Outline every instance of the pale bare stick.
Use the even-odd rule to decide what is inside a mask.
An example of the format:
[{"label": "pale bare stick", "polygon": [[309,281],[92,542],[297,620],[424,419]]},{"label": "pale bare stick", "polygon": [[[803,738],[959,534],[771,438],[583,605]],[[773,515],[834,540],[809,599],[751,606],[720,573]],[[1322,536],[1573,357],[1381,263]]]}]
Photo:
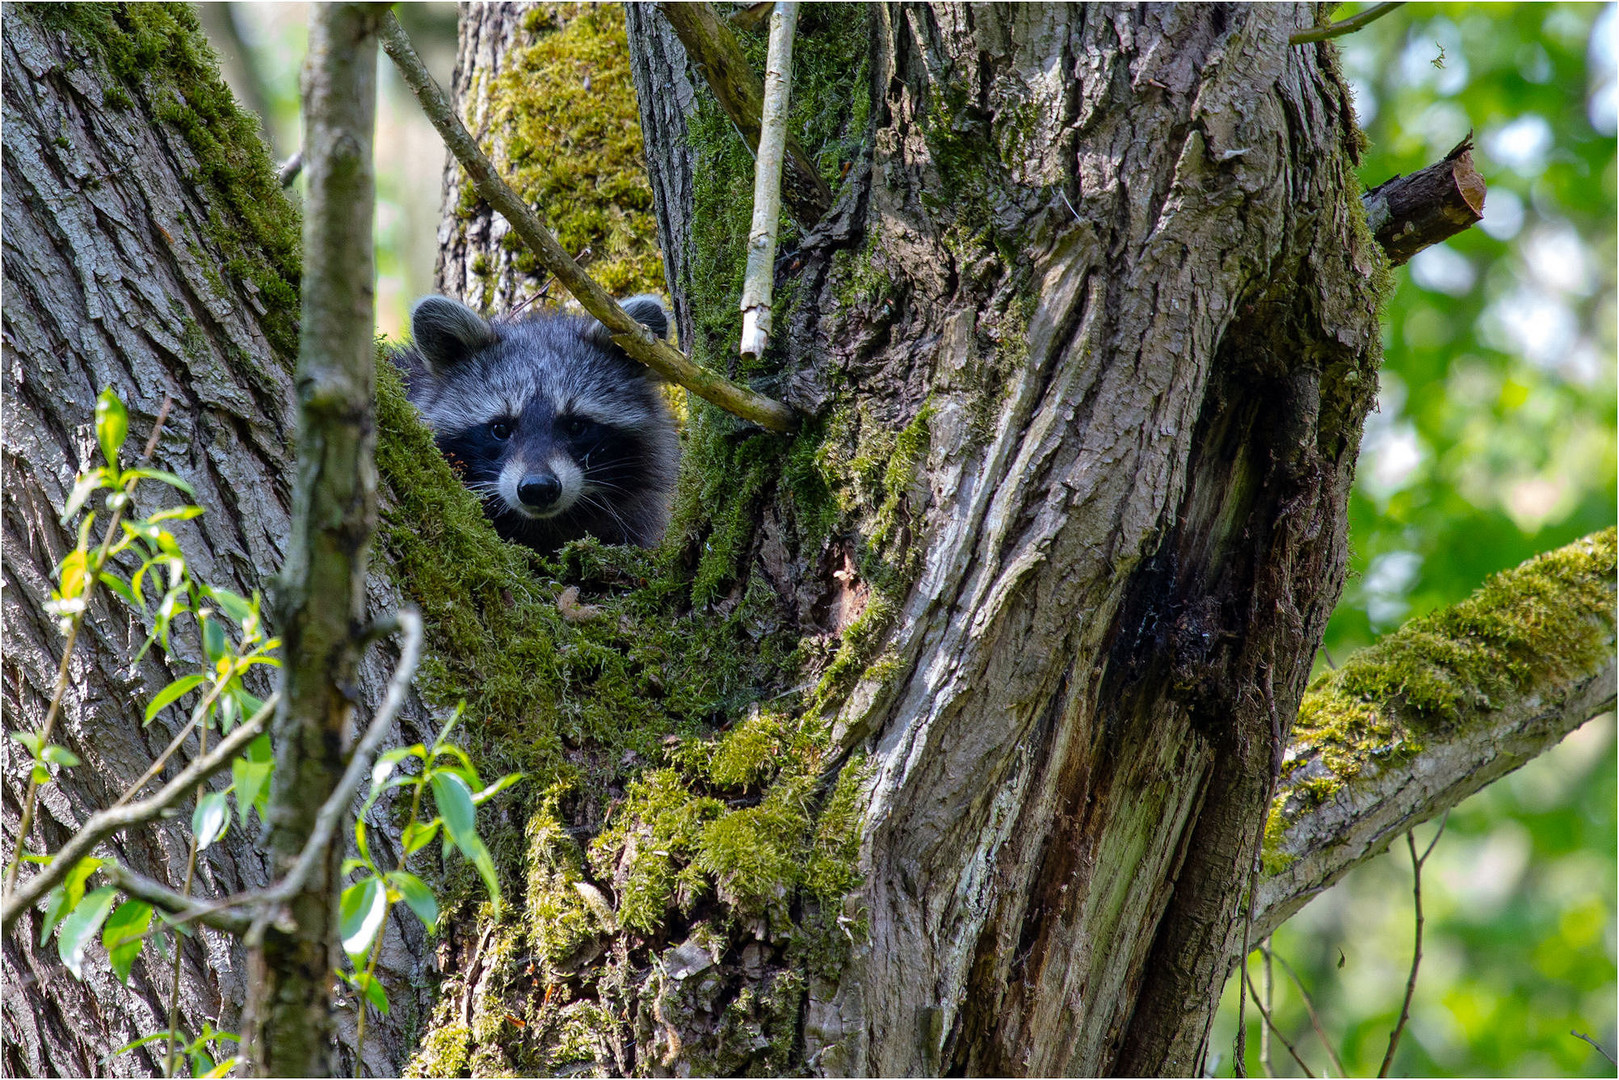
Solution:
[{"label": "pale bare stick", "polygon": [[764,355],[772,327],[773,276],[778,227],[781,211],[781,185],[797,6],[795,2],[777,2],[771,18],[753,199],[752,220],[748,243],[746,271],[740,304],[743,320],[739,351],[744,359],[752,360]]}]

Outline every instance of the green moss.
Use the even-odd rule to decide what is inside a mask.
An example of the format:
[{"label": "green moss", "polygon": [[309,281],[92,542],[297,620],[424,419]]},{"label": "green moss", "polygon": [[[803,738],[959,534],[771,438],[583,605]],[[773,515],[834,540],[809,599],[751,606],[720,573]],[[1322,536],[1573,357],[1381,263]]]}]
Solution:
[{"label": "green moss", "polygon": [[[591,251],[590,273],[612,294],[663,290],[664,278],[650,188],[643,165],[642,139],[626,44],[624,14],[620,5],[548,4],[530,10],[524,18],[522,39],[489,89],[491,106],[489,125],[497,167],[513,188],[535,207],[569,253]],[[519,255],[518,270],[538,275],[538,268]]]},{"label": "green moss", "polygon": [[301,262],[299,214],[281,192],[275,169],[261,138],[259,118],[239,108],[224,81],[193,9],[183,4],[120,4],[27,5],[17,11],[70,36],[106,64],[111,77],[102,83],[108,106],[128,109],[138,94],[158,119],[179,131],[196,158],[196,171],[189,178],[208,209],[208,220],[199,223],[217,249],[198,260],[207,267],[220,260],[228,275],[267,309],[260,323],[277,355],[289,365],[297,354],[299,281]]},{"label": "green moss", "polygon": [[435,1028],[426,1034],[421,1047],[408,1064],[402,1075],[409,1077],[455,1077],[467,1075],[469,1061],[471,1030],[466,1024],[452,1023]]},{"label": "green moss", "polygon": [[[1523,694],[1567,676],[1609,650],[1614,621],[1615,529],[1609,529],[1493,576],[1466,601],[1413,621],[1316,680],[1304,698],[1291,740],[1304,754],[1284,768],[1284,787],[1323,801],[1372,761],[1399,761],[1420,751],[1430,734],[1464,723],[1498,706],[1503,698]],[[1317,753],[1328,774],[1288,785],[1286,778]]]}]

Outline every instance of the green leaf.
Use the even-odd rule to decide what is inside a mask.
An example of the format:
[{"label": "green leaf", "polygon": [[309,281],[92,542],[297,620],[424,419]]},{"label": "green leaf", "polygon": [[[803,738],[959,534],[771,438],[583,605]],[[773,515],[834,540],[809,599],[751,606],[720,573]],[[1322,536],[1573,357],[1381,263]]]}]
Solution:
[{"label": "green leaf", "polygon": [[9,733],[11,738],[21,744],[29,750],[31,756],[36,760],[42,760],[42,743],[41,736],[33,732],[15,731]]},{"label": "green leaf", "polygon": [[196,494],[194,488],[186,481],[173,473],[161,470],[146,468],[131,469],[123,473],[125,477],[134,476],[158,481],[180,490],[194,498]]},{"label": "green leaf", "polygon": [[218,620],[205,616],[202,620],[202,636],[204,651],[210,661],[215,664],[229,655],[229,646],[225,632]]},{"label": "green leaf", "polygon": [[367,877],[343,890],[340,907],[340,935],[343,948],[359,968],[376,934],[380,931],[387,907],[386,890],[381,880],[375,877]]},{"label": "green leaf", "polygon": [[415,875],[403,870],[396,870],[387,875],[387,881],[395,887],[406,904],[428,928],[432,928],[437,920],[439,911],[435,895],[429,887]]},{"label": "green leaf", "polygon": [[59,520],[64,526],[77,514],[92,493],[108,485],[109,481],[108,469],[97,468],[78,478],[65,504]]},{"label": "green leaf", "polygon": [[436,818],[428,823],[412,821],[404,829],[402,840],[405,856],[407,857],[426,845],[437,835],[441,820]]},{"label": "green leaf", "polygon": [[208,676],[200,673],[179,677],[162,689],[146,707],[144,721],[147,725],[167,706],[188,692],[208,681]]},{"label": "green leaf", "polygon": [[226,792],[209,792],[199,800],[192,818],[192,826],[198,849],[203,850],[224,835],[230,823]]},{"label": "green leaf", "polygon": [[136,900],[127,900],[115,910],[107,921],[102,934],[102,941],[108,952],[113,970],[121,982],[127,983],[132,964],[144,944],[144,936],[151,922],[153,910],[150,904]]},{"label": "green leaf", "polygon": [[[234,792],[239,819],[243,828],[247,827],[249,811],[257,806],[266,793],[273,770],[273,762],[259,762],[239,757],[231,765]],[[261,807],[260,812],[261,820],[267,813]]]},{"label": "green leaf", "polygon": [[208,585],[203,591],[205,595],[214,600],[230,619],[240,625],[255,616],[254,607],[243,597],[227,589]]},{"label": "green leaf", "polygon": [[41,948],[45,945],[51,933],[70,910],[67,893],[63,885],[57,885],[47,893],[46,902],[39,942]]},{"label": "green leaf", "polygon": [[357,971],[351,976],[347,976],[348,980],[361,992],[366,1000],[382,1014],[387,1015],[389,1006],[385,990],[377,979],[368,972],[364,971]]},{"label": "green leaf", "polygon": [[80,759],[70,751],[59,745],[53,744],[43,748],[42,756],[44,761],[59,765],[65,768],[71,768],[81,764]]},{"label": "green leaf", "polygon": [[127,436],[128,428],[128,415],[123,403],[110,387],[103,390],[97,399],[95,410],[95,427],[98,441],[109,466],[116,467],[118,453]]},{"label": "green leaf", "polygon": [[500,792],[512,786],[524,778],[524,773],[512,773],[501,778],[493,784],[476,793],[473,797],[474,805],[480,805]]},{"label": "green leaf", "polygon": [[58,936],[58,951],[60,957],[74,977],[83,980],[82,965],[84,950],[96,935],[111,909],[118,892],[114,886],[104,886],[87,895],[62,922]]},{"label": "green leaf", "polygon": [[102,584],[121,598],[132,607],[139,609],[144,609],[144,605],[139,601],[129,585],[118,575],[105,571],[97,575]]},{"label": "green leaf", "polygon": [[184,506],[163,509],[151,514],[147,520],[153,522],[165,520],[188,520],[198,517],[205,512],[203,508],[195,505],[182,505]]},{"label": "green leaf", "polygon": [[471,855],[467,849],[466,840],[477,840],[475,816],[476,812],[470,789],[461,777],[447,772],[437,772],[432,776],[431,784],[439,814],[451,839],[470,859]]},{"label": "green leaf", "polygon": [[243,1063],[245,1059],[238,1055],[225,1058],[211,1069],[201,1074],[202,1080],[209,1080],[228,1076],[232,1069]]},{"label": "green leaf", "polygon": [[64,879],[63,883],[66,893],[69,910],[75,908],[83,898],[88,877],[102,865],[102,860],[87,856],[77,863]]},{"label": "green leaf", "polygon": [[30,778],[32,783],[37,786],[43,785],[51,782],[53,778],[49,769],[44,764],[35,764],[30,771]]}]

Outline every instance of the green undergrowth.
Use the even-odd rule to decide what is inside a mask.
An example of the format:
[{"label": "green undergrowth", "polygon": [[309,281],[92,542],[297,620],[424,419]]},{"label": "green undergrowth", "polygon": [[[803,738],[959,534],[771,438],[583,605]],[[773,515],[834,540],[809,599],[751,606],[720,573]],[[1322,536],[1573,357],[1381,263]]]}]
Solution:
[{"label": "green undergrowth", "polygon": [[[520,38],[489,90],[489,148],[500,174],[545,220],[564,248],[576,256],[589,249],[589,271],[610,293],[658,292],[664,289],[664,270],[658,247],[652,195],[642,162],[643,146],[625,36],[625,17],[620,5],[579,3],[539,4],[524,13]],[[513,232],[502,239],[519,272],[543,279],[544,269]],[[482,205],[470,184],[463,184],[459,214],[466,219]],[[474,273],[493,274],[487,258],[475,260]]]},{"label": "green undergrowth", "polygon": [[[1314,804],[1327,799],[1372,762],[1396,763],[1420,754],[1430,736],[1471,722],[1504,701],[1566,677],[1612,649],[1616,563],[1616,532],[1612,527],[1493,576],[1467,600],[1413,621],[1316,679],[1305,695],[1290,741],[1299,753],[1283,768],[1282,787],[1267,830],[1267,847],[1279,842],[1286,825],[1278,809],[1289,795],[1302,791]],[[1318,756],[1326,774],[1290,784],[1288,777]]]}]

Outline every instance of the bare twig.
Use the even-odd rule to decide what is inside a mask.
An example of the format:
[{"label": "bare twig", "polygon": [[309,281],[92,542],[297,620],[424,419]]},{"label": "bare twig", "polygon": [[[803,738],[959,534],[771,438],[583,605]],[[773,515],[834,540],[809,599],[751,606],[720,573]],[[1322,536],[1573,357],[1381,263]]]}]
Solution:
[{"label": "bare twig", "polygon": [[[1264,984],[1264,997],[1263,1006],[1267,1012],[1274,1014],[1273,992],[1274,988],[1273,957],[1270,937],[1266,937],[1259,946],[1263,960]],[[1262,1069],[1266,1077],[1275,1077],[1271,1059],[1271,1030],[1269,1025],[1263,1025],[1261,1031],[1261,1047],[1260,1056]]]},{"label": "bare twig", "polygon": [[[730,27],[717,14],[710,3],[659,3],[659,9],[679,38],[688,55],[751,152],[757,153],[760,146],[764,91]],[[832,192],[790,131],[786,136],[783,187],[787,207],[797,221],[808,230],[831,208]],[[774,7],[765,3],[759,7],[767,12]]]},{"label": "bare twig", "polygon": [[1589,1044],[1612,1065],[1619,1065],[1618,1061],[1599,1043],[1589,1035],[1571,1029],[1569,1034]]},{"label": "bare twig", "polygon": [[1339,1077],[1347,1077],[1347,1072],[1331,1041],[1325,1032],[1312,998],[1302,981],[1286,959],[1278,954],[1274,957],[1281,965],[1300,994],[1313,1029],[1332,1062]]},{"label": "bare twig", "polygon": [[0,930],[9,933],[17,918],[66,877],[70,870],[102,840],[123,829],[152,819],[181,798],[194,786],[227,766],[235,755],[262,732],[279,699],[277,694],[237,727],[210,752],[198,758],[153,796],[143,801],[102,811],[92,816],[57,852],[50,863],[21,885],[6,900],[0,919]]},{"label": "bare twig", "polygon": [[1424,923],[1421,892],[1421,870],[1443,832],[1448,816],[1442,817],[1434,836],[1420,856],[1417,851],[1413,832],[1407,832],[1406,837],[1413,867],[1414,929],[1413,957],[1399,1017],[1389,1039],[1389,1043],[1378,1074],[1379,1078],[1388,1076],[1404,1028],[1408,1022],[1422,955],[1422,938]]},{"label": "bare twig", "polygon": [[1293,33],[1289,38],[1289,45],[1298,45],[1322,41],[1346,35],[1357,31],[1403,5],[1403,0],[1395,2],[1378,3],[1349,18],[1335,22],[1331,22]]},{"label": "bare twig", "polygon": [[303,164],[302,150],[294,152],[278,169],[277,176],[279,186],[283,188],[290,186],[301,172]]},{"label": "bare twig", "polygon": [[1247,993],[1241,997],[1252,997],[1256,1009],[1269,1029],[1303,1071],[1305,1076],[1313,1079],[1315,1075],[1293,1045],[1287,1039],[1276,1026],[1268,1010],[1260,1003],[1259,994],[1251,978],[1244,969],[1243,977]]},{"label": "bare twig", "polygon": [[762,111],[745,279],[740,300],[743,323],[739,350],[742,357],[750,360],[764,355],[772,327],[773,272],[781,198],[781,177],[791,76],[792,53],[797,14],[796,2],[777,2],[771,19]]},{"label": "bare twig", "polygon": [[606,291],[571,259],[529,206],[498,175],[420,59],[394,15],[388,13],[382,21],[381,43],[451,152],[466,171],[478,195],[504,216],[536,257],[579,300],[584,309],[611,330],[615,342],[633,358],[726,411],[772,431],[795,431],[799,419],[791,408],[699,366],[626,313]]},{"label": "bare twig", "polygon": [[[172,979],[168,1010],[168,1027],[167,1052],[164,1070],[165,1077],[173,1077],[178,1064],[179,1047],[178,1038],[180,988],[183,965],[183,949],[181,939],[176,934],[174,941],[175,946],[172,964]],[[188,900],[194,885],[196,862],[199,845],[198,837],[194,828],[190,836],[187,866],[180,895]],[[199,754],[206,755],[208,728],[204,725],[199,732]],[[195,798],[199,807],[206,790],[205,782],[198,782],[195,793]]]},{"label": "bare twig", "polygon": [[422,637],[421,615],[410,609],[403,609],[396,615],[404,637],[400,659],[383,702],[374,716],[363,738],[354,751],[340,781],[319,810],[313,830],[289,873],[277,884],[253,899],[260,907],[246,941],[249,948],[257,948],[267,927],[275,920],[279,907],[300,891],[333,842],[337,826],[347,811],[362,781],[369,773],[371,759],[390,730],[393,718],[403,703],[418,662]]}]

